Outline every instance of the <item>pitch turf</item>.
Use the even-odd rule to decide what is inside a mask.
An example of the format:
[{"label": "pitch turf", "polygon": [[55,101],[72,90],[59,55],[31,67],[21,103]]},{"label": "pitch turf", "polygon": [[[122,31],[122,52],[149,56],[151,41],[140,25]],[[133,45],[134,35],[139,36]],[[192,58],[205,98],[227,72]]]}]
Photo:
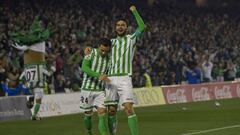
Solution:
[{"label": "pitch turf", "polygon": [[[240,135],[240,103],[240,99],[220,100],[221,106],[217,107],[213,101],[193,103],[182,104],[168,105],[149,107],[141,108],[137,108],[136,112],[138,115],[140,131],[140,135],[184,135],[182,134],[197,132],[210,129],[226,127],[235,125],[239,125],[239,126],[231,128],[214,131],[206,133],[200,133],[196,135]],[[82,118],[83,114],[74,114],[76,115],[71,115],[56,117],[46,118],[41,121],[29,121],[31,120],[18,121],[0,122],[0,135],[85,135],[85,130]],[[121,110],[118,114],[119,125],[118,128],[118,135],[130,135],[128,128],[126,116]],[[97,120],[96,114],[93,121],[94,125],[94,135],[99,135],[97,128]]]}]

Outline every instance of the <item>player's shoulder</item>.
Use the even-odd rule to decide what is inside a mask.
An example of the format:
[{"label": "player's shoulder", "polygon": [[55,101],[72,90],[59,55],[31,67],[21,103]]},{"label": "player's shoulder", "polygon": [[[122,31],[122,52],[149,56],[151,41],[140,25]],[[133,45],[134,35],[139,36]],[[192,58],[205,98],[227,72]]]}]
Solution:
[{"label": "player's shoulder", "polygon": [[93,48],[91,52],[91,54],[93,57],[99,55],[100,55],[98,49],[97,48]]},{"label": "player's shoulder", "polygon": [[[134,34],[135,33],[131,34],[128,34],[123,37],[131,38]],[[118,37],[116,37],[114,38],[111,39],[112,42],[119,39]]]},{"label": "player's shoulder", "polygon": [[133,34],[127,34],[126,37],[128,38],[132,38]]},{"label": "player's shoulder", "polygon": [[91,60],[91,58],[95,55],[96,55],[97,50],[95,49],[97,48],[93,48],[91,49],[89,54],[86,54],[84,58],[87,60]]},{"label": "player's shoulder", "polygon": [[93,53],[97,51],[97,48],[92,48],[91,53]]}]

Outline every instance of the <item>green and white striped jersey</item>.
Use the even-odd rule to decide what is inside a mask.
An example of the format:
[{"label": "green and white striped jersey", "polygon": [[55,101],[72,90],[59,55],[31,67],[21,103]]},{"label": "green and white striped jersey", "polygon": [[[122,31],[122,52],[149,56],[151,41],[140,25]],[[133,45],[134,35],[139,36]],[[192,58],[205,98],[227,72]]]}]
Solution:
[{"label": "green and white striped jersey", "polygon": [[112,43],[111,56],[111,61],[110,68],[108,72],[108,75],[111,76],[119,76],[128,75],[132,75],[132,63],[134,55],[135,50],[136,48],[135,44],[137,40],[141,34],[141,32],[137,29],[134,34],[130,35],[126,35],[122,37],[119,37],[111,39]]},{"label": "green and white striped jersey", "polygon": [[[101,75],[103,74],[107,74],[107,70],[109,59],[109,57],[102,57],[98,49],[93,48],[90,54],[85,56],[84,59],[90,62],[89,66],[90,66],[91,71],[95,72]],[[103,91],[105,89],[104,84],[104,82],[99,80],[98,77],[93,77],[86,73],[84,73],[83,78],[84,76],[83,81],[81,89],[83,90],[96,91]]]},{"label": "green and white striped jersey", "polygon": [[23,78],[27,81],[28,85],[28,87],[32,89],[33,88],[40,87],[44,87],[44,85],[46,81],[46,76],[50,76],[50,71],[49,73],[46,69],[46,63],[44,62],[35,62],[37,63],[25,64],[24,67],[24,72],[21,74],[20,79],[24,79]]}]

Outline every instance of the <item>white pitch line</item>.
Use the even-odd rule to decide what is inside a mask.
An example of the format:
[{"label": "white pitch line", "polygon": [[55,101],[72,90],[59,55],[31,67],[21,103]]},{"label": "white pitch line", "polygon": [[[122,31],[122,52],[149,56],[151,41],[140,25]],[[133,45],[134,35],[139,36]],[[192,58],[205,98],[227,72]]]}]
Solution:
[{"label": "white pitch line", "polygon": [[221,130],[235,128],[240,127],[240,125],[232,125],[234,126],[229,126],[225,127],[217,128],[206,130],[201,131],[192,133],[187,133],[181,135],[194,135],[203,133],[207,133]]},{"label": "white pitch line", "polygon": [[199,132],[203,130],[201,130],[189,130],[186,132]]}]

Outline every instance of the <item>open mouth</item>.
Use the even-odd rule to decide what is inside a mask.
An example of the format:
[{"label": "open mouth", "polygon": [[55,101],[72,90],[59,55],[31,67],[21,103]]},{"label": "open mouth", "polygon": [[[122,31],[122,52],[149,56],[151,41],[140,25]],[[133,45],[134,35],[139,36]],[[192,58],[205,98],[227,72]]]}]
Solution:
[{"label": "open mouth", "polygon": [[118,32],[120,33],[124,32],[123,29],[119,29]]}]

